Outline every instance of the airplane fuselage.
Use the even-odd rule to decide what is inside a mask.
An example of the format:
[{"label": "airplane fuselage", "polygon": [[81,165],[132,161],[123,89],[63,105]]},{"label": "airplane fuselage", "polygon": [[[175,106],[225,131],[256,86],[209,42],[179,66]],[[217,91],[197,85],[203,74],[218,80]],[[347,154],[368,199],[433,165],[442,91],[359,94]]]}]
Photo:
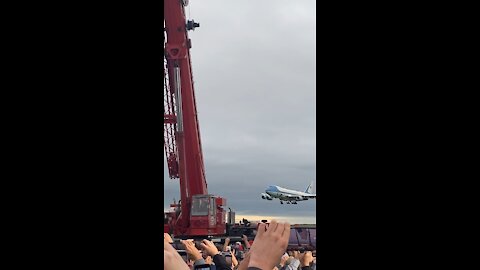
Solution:
[{"label": "airplane fuselage", "polygon": [[[265,191],[265,193],[269,195],[267,196],[263,196],[262,194],[262,198],[266,197],[266,199],[271,200],[274,198],[278,198],[282,203],[282,201],[286,201],[288,202],[292,201],[295,203],[298,201],[308,200],[310,198],[316,198],[316,194],[308,193],[294,190],[288,189],[278,186],[269,186]],[[307,190],[308,192],[308,187]]]},{"label": "airplane fuselage", "polygon": [[273,189],[272,187],[267,188],[265,192],[271,196],[277,198],[287,194],[290,195],[306,196],[313,195],[311,194],[310,194],[298,191],[288,189],[276,186],[275,185]]}]

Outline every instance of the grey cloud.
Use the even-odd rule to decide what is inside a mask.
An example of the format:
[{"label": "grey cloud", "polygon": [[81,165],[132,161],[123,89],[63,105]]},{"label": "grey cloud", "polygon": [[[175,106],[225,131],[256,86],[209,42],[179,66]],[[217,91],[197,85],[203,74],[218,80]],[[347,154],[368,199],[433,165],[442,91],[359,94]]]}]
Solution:
[{"label": "grey cloud", "polygon": [[[282,205],[277,201],[264,201],[259,196],[267,185],[275,184],[303,191],[310,181],[316,181],[316,118],[315,114],[316,66],[315,1],[293,1],[281,0],[259,1],[191,0],[186,15],[201,23],[201,27],[189,33],[193,46],[191,52],[196,95],[209,192],[227,198],[228,205],[238,211],[255,215],[275,215],[308,216],[315,215],[315,201],[301,202],[297,205]],[[179,200],[179,183],[166,177],[164,207],[168,206],[174,196]],[[166,165],[163,172],[167,176]]]}]

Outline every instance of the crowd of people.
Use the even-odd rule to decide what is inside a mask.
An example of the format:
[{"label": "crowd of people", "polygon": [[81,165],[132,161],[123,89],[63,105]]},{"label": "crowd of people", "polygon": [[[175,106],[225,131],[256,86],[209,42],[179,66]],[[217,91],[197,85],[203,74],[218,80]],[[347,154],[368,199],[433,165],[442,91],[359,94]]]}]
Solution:
[{"label": "crowd of people", "polygon": [[196,243],[192,240],[182,240],[181,243],[186,253],[184,257],[174,248],[172,239],[170,235],[166,233],[164,235],[164,269],[169,270],[205,270],[209,269],[216,270],[316,270],[316,261],[311,251],[302,252],[297,250],[287,251],[290,233],[290,224],[273,221],[269,224],[263,223],[259,225],[257,233],[251,246],[246,236],[243,236],[243,245],[239,242],[230,245],[230,239],[226,239],[224,245],[215,245],[213,242],[206,240]]}]

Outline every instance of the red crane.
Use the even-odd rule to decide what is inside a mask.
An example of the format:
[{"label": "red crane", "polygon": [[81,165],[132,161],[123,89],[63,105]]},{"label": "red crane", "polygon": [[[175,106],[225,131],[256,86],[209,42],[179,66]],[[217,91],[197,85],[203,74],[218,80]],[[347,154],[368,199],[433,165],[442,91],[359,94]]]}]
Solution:
[{"label": "red crane", "polygon": [[176,237],[222,235],[226,233],[225,208],[226,202],[224,198],[208,194],[197,114],[190,56],[191,41],[188,37],[187,31],[200,26],[192,20],[187,22],[184,8],[189,2],[185,0],[164,0],[164,7],[164,102],[164,146],[170,179],[179,179],[180,184],[181,198],[178,204],[174,203],[175,211],[165,213],[166,225]]}]

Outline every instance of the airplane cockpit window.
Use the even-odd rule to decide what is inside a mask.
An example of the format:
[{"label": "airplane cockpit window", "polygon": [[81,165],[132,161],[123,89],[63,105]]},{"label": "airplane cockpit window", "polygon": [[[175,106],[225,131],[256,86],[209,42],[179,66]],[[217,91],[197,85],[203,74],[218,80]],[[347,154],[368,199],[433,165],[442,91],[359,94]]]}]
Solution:
[{"label": "airplane cockpit window", "polygon": [[269,185],[268,190],[274,191],[277,191],[279,189],[275,186],[270,186]]}]

